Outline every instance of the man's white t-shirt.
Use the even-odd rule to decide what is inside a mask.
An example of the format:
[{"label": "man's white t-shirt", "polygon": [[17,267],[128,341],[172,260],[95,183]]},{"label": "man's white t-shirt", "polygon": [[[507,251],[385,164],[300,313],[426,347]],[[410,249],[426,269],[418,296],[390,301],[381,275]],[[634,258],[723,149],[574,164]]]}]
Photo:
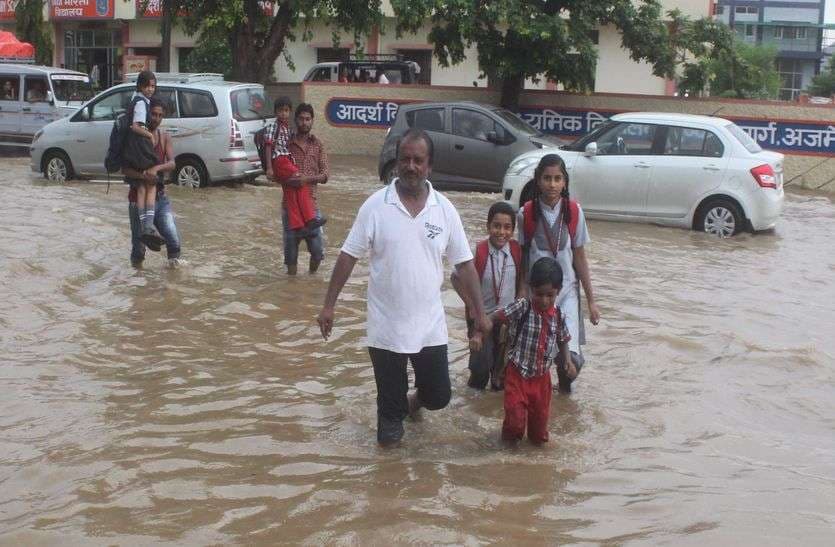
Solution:
[{"label": "man's white t-shirt", "polygon": [[356,259],[369,255],[369,269],[367,335],[367,346],[407,354],[418,353],[422,348],[447,344],[448,336],[441,294],[444,273],[443,256],[454,266],[472,260],[473,256],[458,212],[447,198],[435,191],[429,183],[429,193],[424,209],[413,219],[401,201],[393,182],[370,196],[360,208],[356,219],[341,250]]}]

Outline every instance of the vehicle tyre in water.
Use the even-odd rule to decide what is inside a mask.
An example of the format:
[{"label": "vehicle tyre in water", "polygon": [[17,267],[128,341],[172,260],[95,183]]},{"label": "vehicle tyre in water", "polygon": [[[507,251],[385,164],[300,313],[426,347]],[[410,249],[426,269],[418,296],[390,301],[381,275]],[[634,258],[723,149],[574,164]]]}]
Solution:
[{"label": "vehicle tyre in water", "polygon": [[187,158],[178,162],[174,176],[174,180],[177,185],[193,188],[198,188],[208,186],[208,175],[204,166],[201,161],[193,158]]},{"label": "vehicle tyre in water", "polygon": [[58,150],[54,150],[47,153],[43,161],[43,169],[44,177],[51,182],[63,183],[73,178],[74,175],[71,163],[68,157],[64,152]]},{"label": "vehicle tyre in water", "polygon": [[722,198],[709,201],[701,206],[697,214],[694,225],[695,229],[704,231],[709,234],[723,238],[733,236],[743,229],[745,219],[738,206],[730,200]]}]

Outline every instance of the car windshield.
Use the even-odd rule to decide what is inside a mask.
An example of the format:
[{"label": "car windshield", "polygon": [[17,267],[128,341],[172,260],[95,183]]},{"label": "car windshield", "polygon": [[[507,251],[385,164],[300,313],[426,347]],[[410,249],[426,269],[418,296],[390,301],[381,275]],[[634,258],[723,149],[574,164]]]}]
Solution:
[{"label": "car windshield", "polygon": [[572,142],[561,147],[563,149],[571,151],[583,151],[588,143],[596,142],[600,135],[612,127],[616,123],[610,120],[600,124],[599,126],[590,133]]},{"label": "car windshield", "polygon": [[71,74],[52,74],[51,79],[56,101],[78,101],[83,102],[88,100],[93,97],[94,93],[88,77],[87,76]]},{"label": "car windshield", "polygon": [[266,99],[262,88],[252,87],[233,91],[230,96],[233,116],[236,121],[247,121],[264,119],[273,117],[273,113]]},{"label": "car windshield", "polygon": [[756,141],[744,130],[735,124],[731,123],[725,127],[750,153],[757,153],[762,151],[762,149]]},{"label": "car windshield", "polygon": [[540,135],[540,132],[513,113],[505,109],[497,109],[492,112],[512,126],[516,130],[532,135]]}]

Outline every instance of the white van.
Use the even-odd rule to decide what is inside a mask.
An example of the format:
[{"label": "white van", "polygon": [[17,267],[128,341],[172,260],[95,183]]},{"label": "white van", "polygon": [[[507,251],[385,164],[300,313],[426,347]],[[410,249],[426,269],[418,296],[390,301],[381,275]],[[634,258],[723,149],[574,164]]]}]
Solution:
[{"label": "white van", "polygon": [[16,64],[0,64],[0,145],[29,147],[35,133],[48,123],[72,114],[94,95],[89,77],[84,73],[51,67]]}]

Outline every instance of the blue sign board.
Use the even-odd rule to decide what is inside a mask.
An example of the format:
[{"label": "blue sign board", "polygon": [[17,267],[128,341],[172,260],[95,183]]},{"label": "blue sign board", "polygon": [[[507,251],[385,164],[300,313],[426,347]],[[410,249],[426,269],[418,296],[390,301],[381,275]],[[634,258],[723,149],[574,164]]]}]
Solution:
[{"label": "blue sign board", "polygon": [[[727,117],[750,135],[762,148],[793,153],[835,156],[835,123],[812,123],[799,121],[763,120]],[[556,109],[544,107],[522,107],[517,115],[538,130],[546,134],[568,137],[579,137],[593,130],[599,125],[621,111],[609,110]],[[348,99],[333,98],[329,101],[326,108],[326,115],[329,123],[335,126],[385,128],[390,127],[396,117],[399,105],[413,101],[388,100]]]}]

